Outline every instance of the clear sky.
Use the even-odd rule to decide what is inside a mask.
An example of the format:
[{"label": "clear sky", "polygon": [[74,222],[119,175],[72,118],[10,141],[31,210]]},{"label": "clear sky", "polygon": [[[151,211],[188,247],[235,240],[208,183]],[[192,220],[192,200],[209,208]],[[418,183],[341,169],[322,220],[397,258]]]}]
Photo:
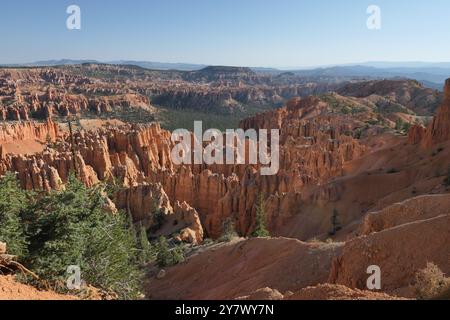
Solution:
[{"label": "clear sky", "polygon": [[[450,61],[450,0],[202,0],[39,0],[2,0],[0,6],[0,63],[20,63],[52,59],[141,60],[165,62],[180,62],[225,65],[288,67],[310,66],[375,61]],[[66,9],[71,3],[81,7],[81,30],[67,30],[66,25]],[[371,3],[381,8],[381,30],[369,30],[366,25],[368,15],[365,10]]]}]

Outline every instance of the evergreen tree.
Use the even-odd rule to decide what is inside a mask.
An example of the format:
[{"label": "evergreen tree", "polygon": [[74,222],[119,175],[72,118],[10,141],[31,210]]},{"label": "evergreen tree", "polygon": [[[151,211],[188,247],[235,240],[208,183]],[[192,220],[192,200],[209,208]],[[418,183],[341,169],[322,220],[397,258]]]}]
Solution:
[{"label": "evergreen tree", "polygon": [[101,185],[95,188],[88,189],[77,179],[71,176],[65,190],[51,192],[43,194],[36,202],[30,210],[34,215],[35,222],[30,230],[30,257],[29,261],[32,269],[42,278],[51,283],[56,290],[65,291],[66,271],[68,266],[75,265],[80,267],[82,274],[82,279],[93,286],[117,293],[121,299],[137,298],[142,274],[138,267],[136,239],[132,225],[128,221],[128,216],[120,212],[114,215],[107,212],[103,209],[106,202],[104,189]]},{"label": "evergreen tree", "polygon": [[264,200],[261,194],[258,199],[258,202],[256,210],[256,226],[254,231],[252,234],[253,237],[268,237],[271,235],[270,234],[265,225],[265,213]]},{"label": "evergreen tree", "polygon": [[133,299],[137,298],[140,292],[141,281],[143,276],[143,272],[139,267],[139,253],[133,228],[128,222],[127,215],[120,213],[113,215],[102,212],[102,216],[93,216],[94,223],[85,230],[92,229],[88,238],[88,244],[84,251],[83,262],[86,268],[84,279],[89,283],[109,291],[116,292],[121,299]]},{"label": "evergreen tree", "polygon": [[150,243],[148,238],[147,231],[143,225],[141,225],[139,233],[139,249],[140,251],[139,256],[139,260],[140,264],[144,266],[150,262],[154,259],[154,254],[153,249]]},{"label": "evergreen tree", "polygon": [[8,247],[8,252],[21,258],[27,255],[27,242],[25,234],[25,227],[22,221],[22,217],[27,206],[27,193],[20,188],[16,179],[15,175],[11,173],[7,173],[4,177],[0,179],[0,241],[6,243]]}]

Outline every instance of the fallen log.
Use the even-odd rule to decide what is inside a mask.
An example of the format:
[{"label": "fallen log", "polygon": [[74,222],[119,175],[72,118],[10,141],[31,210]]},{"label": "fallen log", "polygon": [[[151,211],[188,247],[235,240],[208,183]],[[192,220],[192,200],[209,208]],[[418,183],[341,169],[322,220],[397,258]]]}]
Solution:
[{"label": "fallen log", "polygon": [[1,264],[5,265],[9,264],[14,261],[17,260],[17,256],[12,255],[8,254],[0,254],[0,266]]},{"label": "fallen log", "polygon": [[[34,279],[39,280],[39,277],[33,272],[28,269],[17,261],[18,257],[14,255],[3,253],[4,254],[0,254],[0,274],[5,273],[3,272],[10,273],[14,273],[18,271],[22,272],[23,274],[32,276]],[[6,245],[5,248],[6,250]]]}]

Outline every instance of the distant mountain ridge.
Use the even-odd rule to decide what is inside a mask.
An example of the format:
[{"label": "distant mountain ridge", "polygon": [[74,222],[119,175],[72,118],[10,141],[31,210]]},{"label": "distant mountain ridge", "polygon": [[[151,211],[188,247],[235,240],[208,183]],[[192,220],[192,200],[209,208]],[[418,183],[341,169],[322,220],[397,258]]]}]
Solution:
[{"label": "distant mountain ridge", "polygon": [[103,62],[95,60],[84,59],[84,60],[62,59],[60,60],[50,60],[38,61],[30,63],[5,65],[3,66],[17,67],[21,66],[32,67],[85,64],[86,63],[124,65],[132,65],[151,70],[203,71],[206,75],[212,70],[217,71],[221,68],[228,68],[227,72],[231,71],[241,73],[245,73],[249,75],[253,72],[263,74],[286,77],[287,76],[292,76],[326,78],[369,78],[406,78],[418,80],[428,87],[439,90],[441,89],[441,85],[450,75],[450,62],[441,62],[437,63],[425,62],[367,62],[359,64],[350,64],[331,66],[327,66],[312,68],[295,68],[283,70],[274,68],[256,67],[236,67],[210,66],[202,64],[182,63],[166,63],[146,61],[120,60]]}]

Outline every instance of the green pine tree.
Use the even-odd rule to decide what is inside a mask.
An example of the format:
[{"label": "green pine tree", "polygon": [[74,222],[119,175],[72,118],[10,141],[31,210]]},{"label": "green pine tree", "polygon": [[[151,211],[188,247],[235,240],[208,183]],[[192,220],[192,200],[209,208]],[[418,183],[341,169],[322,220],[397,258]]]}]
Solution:
[{"label": "green pine tree", "polygon": [[21,258],[25,257],[27,254],[27,241],[25,233],[25,226],[22,221],[23,216],[27,206],[27,193],[20,188],[16,179],[15,175],[11,173],[7,173],[4,177],[0,178],[0,241],[7,243],[8,252]]},{"label": "green pine tree", "polygon": [[133,226],[129,223],[127,215],[120,212],[113,215],[104,210],[105,198],[105,192],[102,186],[89,189],[72,175],[65,189],[42,194],[35,202],[30,210],[34,216],[34,222],[30,230],[30,251],[29,264],[34,271],[59,291],[65,291],[66,271],[68,266],[75,265],[80,267],[82,274],[82,279],[91,285],[118,294],[119,298],[130,299],[138,297],[143,273],[139,268],[137,244]]},{"label": "green pine tree", "polygon": [[258,203],[256,209],[256,224],[254,232],[252,234],[253,237],[268,237],[271,235],[270,234],[266,227],[265,222],[265,211],[264,200],[261,194],[258,199]]},{"label": "green pine tree", "polygon": [[140,264],[144,266],[148,264],[150,262],[154,260],[154,254],[152,246],[149,241],[146,228],[142,225],[141,225],[139,233],[139,251],[140,249],[139,258]]}]

